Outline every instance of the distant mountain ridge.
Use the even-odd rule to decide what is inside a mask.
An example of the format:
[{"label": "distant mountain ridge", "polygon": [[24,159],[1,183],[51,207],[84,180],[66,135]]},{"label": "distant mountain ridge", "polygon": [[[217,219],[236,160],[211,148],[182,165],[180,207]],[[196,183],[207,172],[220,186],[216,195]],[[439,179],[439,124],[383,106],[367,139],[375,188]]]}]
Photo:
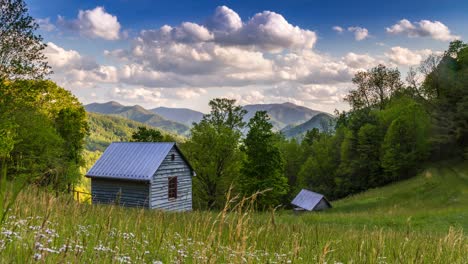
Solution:
[{"label": "distant mountain ridge", "polygon": [[311,118],[311,119],[299,125],[295,126],[287,126],[281,130],[282,134],[287,138],[295,138],[301,140],[304,136],[306,132],[315,128],[319,129],[322,133],[325,130],[334,130],[335,118],[327,113],[319,113]]},{"label": "distant mountain ridge", "polygon": [[[202,120],[204,113],[186,108],[177,108],[159,107],[148,110],[138,105],[130,106],[125,106],[115,101],[111,101],[106,103],[92,103],[84,106],[88,112],[92,112],[123,117],[168,131],[182,135],[188,135],[190,128],[194,122],[197,123]],[[333,118],[330,114],[311,109],[303,106],[299,106],[292,103],[283,103],[279,104],[255,104],[242,106],[247,112],[243,120],[247,122],[254,116],[256,111],[266,111],[270,117],[270,121],[276,131],[282,131],[288,137],[298,137],[306,131],[315,127],[320,128],[320,124],[324,122],[323,120]]]},{"label": "distant mountain ridge", "polygon": [[156,107],[158,108],[150,109],[150,111],[159,115],[166,119],[171,120],[190,126],[195,122],[196,123],[200,122],[202,119],[204,114],[201,112],[186,108],[176,108],[160,107]]},{"label": "distant mountain ridge", "polygon": [[115,101],[111,101],[106,103],[93,103],[85,105],[85,109],[89,112],[91,112],[103,114],[120,116],[158,128],[160,128],[169,132],[176,133],[180,135],[187,135],[189,132],[189,128],[187,125],[163,118],[163,117],[144,108],[138,105],[132,106],[125,106]]},{"label": "distant mountain ridge", "polygon": [[317,111],[306,107],[296,105],[288,102],[289,103],[275,104],[259,104],[245,105],[244,109],[248,111],[248,112],[244,118],[244,120],[248,122],[255,114],[255,112],[260,111],[267,111],[273,125],[276,130],[281,130],[288,126],[300,124],[309,120],[316,115],[324,112]]}]

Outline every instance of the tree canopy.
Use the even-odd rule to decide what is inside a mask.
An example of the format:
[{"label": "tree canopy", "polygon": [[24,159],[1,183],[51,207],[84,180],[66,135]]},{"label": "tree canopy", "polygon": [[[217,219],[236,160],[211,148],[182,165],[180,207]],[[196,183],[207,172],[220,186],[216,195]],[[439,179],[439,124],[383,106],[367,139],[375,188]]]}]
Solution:
[{"label": "tree canopy", "polygon": [[40,79],[49,74],[50,70],[45,56],[42,52],[46,46],[42,41],[42,37],[34,33],[39,27],[35,21],[28,13],[27,6],[23,0],[0,0],[0,79]]}]

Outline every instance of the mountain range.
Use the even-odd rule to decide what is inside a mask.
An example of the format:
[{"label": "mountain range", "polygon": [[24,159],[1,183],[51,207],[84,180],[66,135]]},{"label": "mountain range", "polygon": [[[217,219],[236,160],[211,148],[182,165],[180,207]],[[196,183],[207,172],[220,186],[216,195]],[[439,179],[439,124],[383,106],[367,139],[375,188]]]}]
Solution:
[{"label": "mountain range", "polygon": [[[180,135],[188,136],[191,125],[200,121],[203,117],[203,113],[201,112],[185,108],[177,108],[159,107],[148,110],[138,105],[132,106],[125,106],[115,101],[111,101],[106,103],[93,103],[85,105],[86,111],[97,113],[122,117],[149,125],[172,133],[176,133]],[[244,118],[245,123],[249,121],[257,111],[267,111],[271,122],[276,131],[280,131],[288,138],[301,138],[307,130],[314,128],[324,129],[324,124],[329,124],[334,119],[330,114],[310,109],[306,107],[300,106],[290,103],[285,103],[281,104],[261,104],[245,105],[244,109],[248,111]]]},{"label": "mountain range", "polygon": [[261,104],[245,105],[243,109],[247,110],[247,114],[244,117],[244,121],[248,122],[255,114],[255,112],[260,111],[266,111],[270,117],[270,121],[276,130],[281,130],[288,126],[294,125],[298,125],[309,120],[316,115],[323,112],[310,109],[306,107],[300,106],[290,103],[283,103],[281,104]]},{"label": "mountain range", "polygon": [[169,132],[176,133],[180,135],[188,135],[189,131],[189,126],[175,121],[166,119],[163,117],[157,114],[138,105],[132,106],[126,106],[114,101],[104,103],[92,103],[85,106],[86,111],[91,112],[109,115],[113,115],[127,118],[128,119],[146,124]]},{"label": "mountain range", "polygon": [[150,111],[159,115],[166,119],[176,121],[176,122],[184,124],[188,126],[192,126],[193,123],[197,123],[200,122],[203,117],[204,113],[185,108],[175,108],[161,107],[157,107],[159,108],[150,109]]}]

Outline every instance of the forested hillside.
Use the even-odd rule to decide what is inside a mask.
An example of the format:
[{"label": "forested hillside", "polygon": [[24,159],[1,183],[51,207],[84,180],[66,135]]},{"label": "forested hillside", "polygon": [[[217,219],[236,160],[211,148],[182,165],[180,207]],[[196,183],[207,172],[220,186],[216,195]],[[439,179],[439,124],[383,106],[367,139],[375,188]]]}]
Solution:
[{"label": "forested hillside", "polygon": [[275,130],[279,131],[289,125],[298,125],[305,122],[309,120],[314,116],[320,113],[319,111],[313,110],[306,107],[300,106],[290,103],[285,103],[281,104],[262,104],[246,105],[242,107],[247,111],[244,117],[244,121],[247,122],[254,116],[257,111],[266,111]]},{"label": "forested hillside", "polygon": [[85,107],[88,112],[92,112],[110,115],[114,115],[127,118],[131,120],[143,123],[153,127],[159,128],[163,130],[175,133],[182,135],[187,135],[189,128],[188,126],[171,120],[166,119],[157,114],[145,109],[142,107],[137,105],[133,106],[124,106],[116,102],[113,101],[105,103],[94,103],[86,105]]},{"label": "forested hillside", "polygon": [[196,123],[200,122],[203,116],[203,113],[193,110],[185,108],[176,108],[160,107],[156,107],[158,108],[151,109],[149,110],[165,118],[166,119],[176,121],[176,122],[184,124],[190,127],[194,122]]},{"label": "forested hillside", "polygon": [[311,118],[311,119],[301,124],[293,126],[288,126],[282,129],[281,132],[286,138],[294,138],[300,140],[302,140],[306,133],[306,132],[315,128],[322,132],[330,131],[334,129],[335,125],[335,118],[329,114],[323,113],[319,113]]},{"label": "forested hillside", "polygon": [[[86,142],[85,149],[89,151],[93,151],[98,150],[102,152],[111,142],[126,141],[131,141],[132,135],[137,131],[139,127],[145,127],[152,128],[144,123],[137,122],[126,118],[116,116],[93,113],[88,113],[89,130],[90,132],[85,141]],[[183,141],[183,137],[164,131],[161,132],[167,137],[171,137],[177,142]]]}]

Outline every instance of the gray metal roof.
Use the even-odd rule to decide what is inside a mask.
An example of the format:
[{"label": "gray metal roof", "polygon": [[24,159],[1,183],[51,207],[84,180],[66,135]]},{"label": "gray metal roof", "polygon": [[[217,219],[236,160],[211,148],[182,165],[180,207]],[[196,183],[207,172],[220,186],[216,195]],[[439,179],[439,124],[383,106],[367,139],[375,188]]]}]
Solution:
[{"label": "gray metal roof", "polygon": [[299,193],[293,200],[291,203],[294,205],[302,208],[309,211],[312,211],[317,204],[323,199],[331,206],[327,200],[326,200],[322,194],[317,193],[304,189],[302,189]]},{"label": "gray metal roof", "polygon": [[176,146],[174,142],[163,143],[129,142],[118,142],[110,144],[99,159],[88,172],[85,176],[90,177],[109,178],[127,180],[146,181],[150,181],[152,177],[172,148],[172,147]]}]

